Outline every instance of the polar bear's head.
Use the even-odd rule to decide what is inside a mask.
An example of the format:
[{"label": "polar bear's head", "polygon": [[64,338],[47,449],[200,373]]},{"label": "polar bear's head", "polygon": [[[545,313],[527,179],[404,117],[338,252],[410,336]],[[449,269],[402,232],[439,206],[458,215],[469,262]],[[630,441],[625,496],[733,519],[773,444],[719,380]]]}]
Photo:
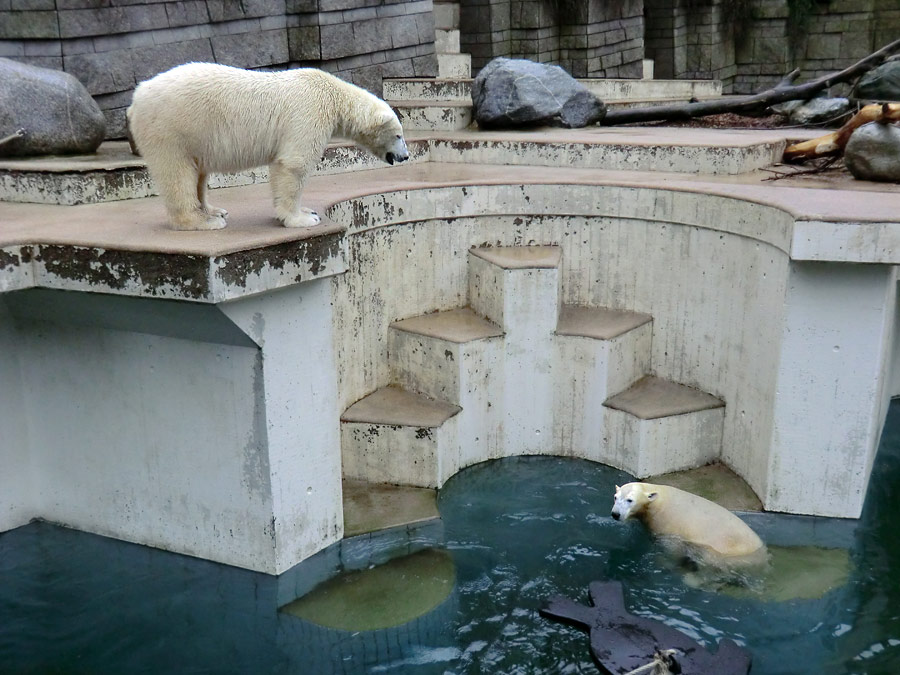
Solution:
[{"label": "polar bear's head", "polygon": [[366,131],[356,140],[374,155],[392,165],[396,162],[406,161],[409,157],[409,152],[405,142],[401,125],[394,111],[383,101],[379,100],[371,123]]},{"label": "polar bear's head", "polygon": [[655,491],[649,491],[644,483],[629,483],[621,487],[617,486],[614,498],[614,503],[611,514],[614,519],[624,521],[641,515],[648,504],[656,499],[659,494]]}]

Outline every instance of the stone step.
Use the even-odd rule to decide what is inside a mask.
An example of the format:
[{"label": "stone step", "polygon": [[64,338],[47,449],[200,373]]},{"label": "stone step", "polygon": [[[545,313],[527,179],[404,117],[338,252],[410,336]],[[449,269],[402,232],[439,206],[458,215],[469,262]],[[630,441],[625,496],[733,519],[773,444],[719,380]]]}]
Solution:
[{"label": "stone step", "polygon": [[[716,98],[722,95],[722,83],[717,80],[650,80],[628,79],[590,79],[577,80],[607,104],[615,103],[630,106],[682,102],[695,98],[699,100]],[[389,100],[471,101],[472,78],[466,77],[447,77],[437,78],[407,78],[385,79],[384,84],[384,99]]]},{"label": "stone step", "polygon": [[460,29],[445,29],[435,28],[435,52],[438,54],[460,54]]},{"label": "stone step", "polygon": [[349,407],[341,417],[342,468],[344,478],[372,482],[433,488],[440,487],[446,479],[458,470],[458,443],[456,437],[456,418],[460,410],[458,406],[391,386],[377,390]]},{"label": "stone step", "polygon": [[443,78],[471,78],[471,54],[448,54],[436,53],[438,64],[438,77]]},{"label": "stone step", "polygon": [[469,302],[474,311],[501,326],[506,333],[501,407],[503,414],[504,455],[529,454],[551,454],[555,451],[553,413],[554,387],[554,337],[559,301],[559,287],[561,252],[558,246],[474,248],[469,250],[468,288]]},{"label": "stone step", "polygon": [[[428,98],[416,100],[410,99],[387,99],[397,113],[404,130],[441,131],[464,129],[472,124],[474,117],[474,109],[471,101],[457,98],[452,88],[447,88],[452,98],[441,101]],[[606,103],[608,109],[624,109],[638,107],[653,107],[688,102],[688,98],[674,99],[673,98],[650,100],[613,100]]]},{"label": "stone step", "polygon": [[394,485],[357,480],[343,479],[342,486],[344,529],[345,538],[401,526],[423,523],[440,517],[436,504],[437,493],[434,489]]},{"label": "stone step", "polygon": [[383,84],[383,97],[394,105],[401,101],[414,101],[443,102],[456,101],[471,104],[471,79],[410,78],[402,79],[384,79]]},{"label": "stone step", "polygon": [[611,395],[625,390],[649,372],[652,334],[652,317],[648,314],[594,307],[562,306],[556,329],[555,354],[554,423],[558,447],[567,447],[587,458],[601,462],[604,443],[604,418],[602,405]]},{"label": "stone step", "polygon": [[640,478],[701,466],[714,461],[720,456],[725,403],[716,397],[697,389],[656,377],[649,376],[640,380],[630,388],[604,401],[605,430],[607,442],[605,461],[627,471]]},{"label": "stone step", "polygon": [[423,101],[388,101],[395,111],[404,130],[443,131],[464,129],[472,123],[473,113],[471,102],[455,101],[437,102]]},{"label": "stone step", "polygon": [[501,395],[504,345],[503,332],[498,326],[478,316],[471,309],[465,308],[424,315],[396,322],[390,326],[388,341],[389,360],[392,380],[405,389],[459,405],[461,409],[457,422],[457,434],[461,467],[498,455],[501,439],[500,399]]}]

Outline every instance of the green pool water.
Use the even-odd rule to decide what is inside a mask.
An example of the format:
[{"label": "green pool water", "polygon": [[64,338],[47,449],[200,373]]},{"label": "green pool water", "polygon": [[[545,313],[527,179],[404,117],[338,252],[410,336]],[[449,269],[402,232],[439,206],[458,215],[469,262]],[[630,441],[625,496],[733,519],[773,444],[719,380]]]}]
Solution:
[{"label": "green pool water", "polygon": [[[515,458],[478,465],[454,477],[440,494],[441,527],[371,539],[325,551],[279,579],[39,523],[0,535],[0,673],[275,673],[532,674],[596,673],[585,632],[542,618],[537,611],[549,595],[561,593],[585,603],[590,581],[609,578],[623,582],[627,604],[634,612],[662,620],[709,646],[728,636],[752,652],[754,674],[900,674],[900,540],[894,530],[900,511],[900,403],[891,407],[863,516],[858,522],[763,514],[747,517],[773,551],[773,574],[756,588],[713,591],[691,585],[637,523],[617,523],[609,517],[614,485],[630,478],[610,468],[578,460],[540,457]],[[385,621],[366,624],[375,630],[356,629],[352,603],[378,606],[369,589],[355,585],[368,567],[374,569],[387,594],[404,593],[396,582],[408,575],[417,579],[411,587],[426,614],[410,621],[386,602]],[[347,603],[329,627],[311,621],[318,609],[290,612],[291,604],[316,585],[332,594],[344,582],[356,593],[333,601]],[[418,551],[438,551],[380,570],[379,559],[397,547]],[[429,588],[416,561],[423,559],[435,584],[452,582],[452,590]]]}]

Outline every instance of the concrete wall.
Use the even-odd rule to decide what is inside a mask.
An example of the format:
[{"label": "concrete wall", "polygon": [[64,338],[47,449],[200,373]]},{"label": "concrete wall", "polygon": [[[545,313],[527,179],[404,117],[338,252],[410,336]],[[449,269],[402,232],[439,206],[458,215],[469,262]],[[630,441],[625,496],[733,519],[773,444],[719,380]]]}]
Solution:
[{"label": "concrete wall", "polygon": [[0,532],[25,524],[38,513],[37,484],[29,450],[29,437],[23,397],[23,380],[20,364],[21,337],[5,302],[0,297],[0,353],[5,357],[0,360],[0,458]]},{"label": "concrete wall", "polygon": [[462,52],[471,53],[473,69],[478,70],[494,57],[503,56],[559,64],[576,77],[641,77],[643,52],[643,14],[641,0],[622,0],[616,3],[591,0],[586,2],[538,0],[462,0],[460,19]]},{"label": "concrete wall", "polygon": [[299,65],[321,67],[380,94],[382,77],[434,76],[436,72],[432,0],[166,0],[37,0],[21,2],[0,1],[0,56],[70,72],[84,84],[107,115],[109,138],[124,136],[124,115],[135,84],[172,67],[190,61],[216,62],[246,68],[285,68]]},{"label": "concrete wall", "polygon": [[[387,326],[393,321],[432,311],[464,306],[467,301],[466,250],[479,245],[557,244],[562,247],[562,302],[645,312],[654,316],[651,364],[655,374],[705,390],[727,401],[723,458],[761,494],[765,494],[772,423],[772,399],[778,364],[774,358],[781,336],[781,316],[788,266],[784,234],[789,216],[774,209],[714,197],[621,188],[525,187],[434,190],[391,195],[391,207],[373,203],[358,211],[371,215],[350,236],[351,271],[334,279],[339,401],[345,407],[390,381],[387,352]],[[590,216],[487,215],[470,218],[471,213],[529,214],[544,208],[595,214]],[[373,224],[390,220],[397,211],[415,222],[403,226],[371,228]],[[426,212],[457,214],[456,219],[416,220]],[[386,288],[407,288],[405,293],[385,293]]]}]

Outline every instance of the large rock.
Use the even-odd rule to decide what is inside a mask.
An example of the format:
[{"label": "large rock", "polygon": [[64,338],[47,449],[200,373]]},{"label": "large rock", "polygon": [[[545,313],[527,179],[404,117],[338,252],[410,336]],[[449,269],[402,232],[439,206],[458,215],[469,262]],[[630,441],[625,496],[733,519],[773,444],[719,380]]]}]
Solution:
[{"label": "large rock", "polygon": [[472,94],[476,121],[484,128],[516,128],[526,126],[548,125],[568,127],[583,127],[597,122],[602,119],[606,111],[605,105],[561,68],[520,59],[496,58],[488,63],[474,80]]},{"label": "large rock", "polygon": [[789,119],[792,124],[807,126],[816,126],[820,125],[833,126],[840,126],[846,119],[853,107],[848,98],[814,98],[799,105],[790,110],[788,114]]},{"label": "large rock", "polygon": [[853,94],[856,98],[877,101],[900,101],[900,59],[893,59],[865,73],[860,79],[855,88]]},{"label": "large rock", "polygon": [[0,139],[13,134],[24,128],[25,134],[0,145],[0,156],[30,156],[54,154],[93,153],[105,136],[105,119],[100,108],[77,79],[64,72],[38,67],[0,58]]},{"label": "large rock", "polygon": [[873,122],[864,125],[854,131],[845,148],[844,159],[846,165],[855,178],[863,180],[900,182],[900,127],[894,124],[884,124]]}]

